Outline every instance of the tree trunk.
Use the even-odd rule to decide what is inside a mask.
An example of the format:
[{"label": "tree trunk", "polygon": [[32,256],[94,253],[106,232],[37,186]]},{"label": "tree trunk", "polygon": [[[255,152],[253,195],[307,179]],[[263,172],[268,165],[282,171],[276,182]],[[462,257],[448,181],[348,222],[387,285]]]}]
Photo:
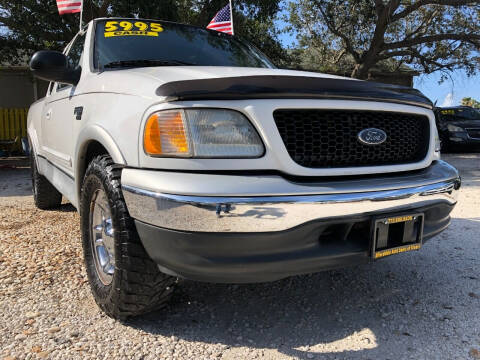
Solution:
[{"label": "tree trunk", "polygon": [[377,57],[381,50],[384,43],[384,38],[391,15],[400,4],[400,0],[393,0],[389,1],[386,7],[383,0],[376,0],[375,3],[376,3],[375,7],[377,15],[377,19],[373,36],[369,49],[362,55],[360,60],[361,62],[356,64],[354,69],[350,77],[364,80],[368,79],[370,69],[377,63],[378,59]]},{"label": "tree trunk", "polygon": [[363,80],[367,80],[368,79],[369,71],[371,67],[371,65],[367,65],[366,63],[359,63],[361,64],[356,64],[351,74],[351,77],[354,78]]}]

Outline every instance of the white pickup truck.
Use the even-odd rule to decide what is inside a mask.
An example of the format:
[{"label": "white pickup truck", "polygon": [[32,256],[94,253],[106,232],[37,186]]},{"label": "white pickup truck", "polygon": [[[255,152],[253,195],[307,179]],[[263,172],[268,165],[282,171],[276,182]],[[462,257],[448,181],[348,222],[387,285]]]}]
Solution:
[{"label": "white pickup truck", "polygon": [[111,317],[124,318],[152,310],[166,303],[179,277],[202,281],[239,283],[271,281],[285,277],[374,261],[386,256],[419,249],[423,242],[447,228],[461,182],[457,170],[440,159],[438,137],[431,102],[415,89],[361,81],[315,73],[276,69],[259,50],[236,37],[200,28],[163,21],[113,18],[92,20],[72,41],[63,52],[41,51],[34,55],[30,65],[34,75],[51,82],[46,97],[31,105],[28,118],[34,200],[41,210],[60,205],[63,195],[79,210],[85,261],[91,288],[98,305]]}]

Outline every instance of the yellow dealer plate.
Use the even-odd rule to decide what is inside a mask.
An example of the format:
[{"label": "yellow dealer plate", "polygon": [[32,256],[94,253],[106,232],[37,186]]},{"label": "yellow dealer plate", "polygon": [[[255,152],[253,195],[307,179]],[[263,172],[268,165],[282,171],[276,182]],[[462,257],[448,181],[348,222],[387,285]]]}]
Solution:
[{"label": "yellow dealer plate", "polygon": [[399,247],[377,251],[375,253],[375,259],[377,259],[392,255],[410,251],[419,250],[421,247],[421,243],[414,243],[416,244],[406,245]]},{"label": "yellow dealer plate", "polygon": [[402,222],[410,221],[413,220],[413,215],[409,215],[405,216],[401,216],[389,218],[387,220],[388,223],[391,224]]},{"label": "yellow dealer plate", "polygon": [[371,254],[374,259],[379,259],[384,257],[411,251],[415,251],[420,249],[422,245],[424,218],[424,214],[419,213],[415,214],[402,215],[385,218],[375,219]]}]

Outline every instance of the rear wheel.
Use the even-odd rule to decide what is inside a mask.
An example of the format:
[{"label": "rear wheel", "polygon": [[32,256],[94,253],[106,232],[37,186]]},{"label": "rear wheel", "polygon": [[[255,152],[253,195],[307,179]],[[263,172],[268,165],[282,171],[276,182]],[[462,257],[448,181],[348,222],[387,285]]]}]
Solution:
[{"label": "rear wheel", "polygon": [[113,318],[122,319],[155,310],[166,304],[172,292],[176,279],[160,272],[157,266],[149,257],[139,239],[133,220],[129,215],[121,190],[120,183],[121,168],[113,163],[110,157],[106,155],[95,157],[88,167],[84,178],[81,195],[80,206],[82,238],[86,267],[91,289],[96,302],[105,313]]},{"label": "rear wheel", "polygon": [[34,151],[31,148],[30,155],[31,176],[32,180],[32,188],[35,205],[40,209],[44,210],[53,208],[58,207],[61,203],[62,199],[62,195],[43,175],[39,174],[35,159]]}]

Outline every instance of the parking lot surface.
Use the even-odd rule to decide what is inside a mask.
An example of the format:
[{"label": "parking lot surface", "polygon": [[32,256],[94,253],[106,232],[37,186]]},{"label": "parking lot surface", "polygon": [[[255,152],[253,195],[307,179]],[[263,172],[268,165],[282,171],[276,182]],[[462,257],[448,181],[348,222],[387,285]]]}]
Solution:
[{"label": "parking lot surface", "polygon": [[33,206],[28,168],[0,169],[0,359],[244,359],[480,359],[480,154],[448,154],[443,158],[459,168],[463,181],[459,202],[453,213],[452,224],[447,230],[424,245],[421,251],[393,256],[372,264],[315,274],[294,277],[271,283],[248,285],[221,285],[184,281],[168,308],[124,323],[117,322],[102,314],[96,306],[90,293],[83,265],[78,212],[67,202],[55,211],[40,211]]}]

